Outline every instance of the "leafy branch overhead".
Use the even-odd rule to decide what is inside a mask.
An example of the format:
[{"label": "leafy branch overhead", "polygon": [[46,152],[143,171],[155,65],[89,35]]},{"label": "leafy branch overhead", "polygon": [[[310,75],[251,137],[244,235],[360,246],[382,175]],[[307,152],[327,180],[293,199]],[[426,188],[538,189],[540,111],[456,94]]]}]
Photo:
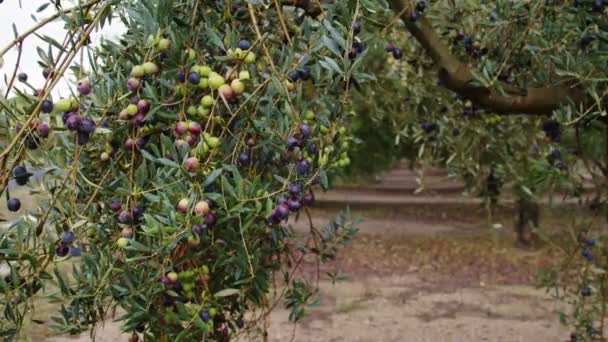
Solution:
[{"label": "leafy branch overhead", "polygon": [[399,13],[407,29],[412,35],[423,47],[439,68],[439,78],[442,85],[470,100],[480,107],[499,114],[516,114],[549,115],[561,106],[570,102],[579,103],[585,99],[584,94],[581,90],[573,86],[566,86],[548,85],[544,87],[535,87],[521,88],[498,82],[492,88],[481,86],[473,85],[474,77],[470,67],[459,61],[436,33],[429,19],[424,17],[411,21],[411,13],[414,9],[409,0],[389,0],[391,6],[395,13]]}]

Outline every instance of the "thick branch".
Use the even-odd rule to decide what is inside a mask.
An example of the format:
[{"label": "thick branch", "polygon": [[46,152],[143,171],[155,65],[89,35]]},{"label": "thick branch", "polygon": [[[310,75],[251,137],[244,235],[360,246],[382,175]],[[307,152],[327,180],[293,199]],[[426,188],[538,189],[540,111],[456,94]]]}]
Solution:
[{"label": "thick branch", "polygon": [[564,86],[551,86],[536,88],[532,87],[523,89],[500,83],[505,95],[499,94],[489,88],[471,85],[474,78],[470,68],[459,60],[442,41],[426,18],[420,18],[413,23],[409,18],[408,0],[389,0],[392,8],[395,12],[401,14],[401,18],[409,31],[425,49],[429,55],[439,67],[439,77],[442,84],[452,91],[462,95],[480,107],[501,114],[514,114],[547,115],[569,101],[577,103],[584,101],[584,93],[576,88]]}]

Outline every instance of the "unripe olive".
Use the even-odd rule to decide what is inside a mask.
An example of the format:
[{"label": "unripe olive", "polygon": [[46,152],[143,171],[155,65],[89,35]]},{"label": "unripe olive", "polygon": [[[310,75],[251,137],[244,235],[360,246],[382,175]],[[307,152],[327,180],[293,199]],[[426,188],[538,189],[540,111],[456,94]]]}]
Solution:
[{"label": "unripe olive", "polygon": [[244,63],[247,64],[254,64],[256,61],[256,56],[253,52],[249,51],[246,55],[244,59]]},{"label": "unripe olive", "polygon": [[215,74],[216,75],[212,74],[209,76],[208,83],[210,88],[216,90],[214,89],[219,89],[221,86],[225,84],[225,80],[224,79],[221,75]]},{"label": "unripe olive", "polygon": [[141,65],[137,65],[133,67],[131,71],[131,76],[136,78],[140,78],[144,76],[145,74],[145,70],[143,66]]},{"label": "unripe olive", "polygon": [[210,95],[205,95],[201,100],[200,102],[203,107],[208,108],[212,107],[214,105],[215,101],[215,99]]},{"label": "unripe olive", "polygon": [[230,86],[235,95],[242,95],[245,89],[245,85],[240,79],[236,79],[232,81]]},{"label": "unripe olive", "polygon": [[155,63],[151,62],[147,62],[143,64],[143,69],[145,74],[149,75],[154,74],[156,74],[159,70],[158,66]]},{"label": "unripe olive", "polygon": [[164,38],[159,40],[158,45],[159,50],[164,51],[164,50],[168,50],[171,46],[172,44],[171,40]]}]

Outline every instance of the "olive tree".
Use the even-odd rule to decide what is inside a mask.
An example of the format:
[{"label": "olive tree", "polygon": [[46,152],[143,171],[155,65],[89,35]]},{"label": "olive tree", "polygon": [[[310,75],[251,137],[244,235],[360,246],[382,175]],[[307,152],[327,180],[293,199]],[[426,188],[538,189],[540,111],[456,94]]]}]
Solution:
[{"label": "olive tree", "polygon": [[[349,83],[373,78],[357,70],[358,61],[348,58],[348,49],[357,30],[355,20],[360,9],[354,2],[339,2],[318,7],[307,1],[107,0],[78,1],[72,8],[57,0],[51,0],[39,9],[56,12],[25,32],[16,32],[13,42],[0,50],[0,58],[10,50],[19,53],[17,65],[9,66],[6,99],[1,101],[0,191],[6,195],[8,210],[24,215],[0,233],[0,263],[6,271],[0,280],[0,337],[13,340],[35,305],[34,299],[48,292],[61,307],[48,323],[61,333],[75,334],[93,329],[113,312],[126,333],[159,341],[227,340],[238,333],[255,329],[282,299],[292,311],[290,318],[297,321],[315,297],[314,280],[298,276],[297,269],[304,262],[331,260],[356,231],[347,212],[323,228],[313,225],[308,208],[314,203],[313,187],[328,188],[328,176],[349,163],[346,147],[349,136],[345,127],[350,100]],[[119,41],[104,41],[98,46],[90,45],[90,35],[119,20],[128,28]],[[19,198],[11,194],[9,184],[29,187],[41,197],[38,207],[25,213]],[[26,73],[19,73],[21,58],[36,58],[46,83],[30,84]],[[64,38],[46,36],[43,27],[54,20],[64,21],[67,32]],[[37,35],[47,43],[39,48],[39,56],[21,56],[21,48]],[[50,93],[61,79],[74,84],[72,96],[53,99]],[[307,233],[296,232],[290,224],[300,216],[309,221]],[[40,184],[31,184],[31,173],[38,168],[49,170]]]},{"label": "olive tree", "polygon": [[[357,115],[354,120],[365,123],[356,131],[380,135],[388,155],[377,155],[387,166],[393,158],[409,157],[419,162],[444,166],[465,180],[469,190],[484,194],[490,206],[505,185],[519,200],[520,214],[528,221],[526,210],[538,199],[558,191],[570,197],[581,197],[583,177],[589,178],[594,183],[592,211],[588,216],[575,217],[570,234],[562,234],[553,244],[562,250],[565,258],[545,279],[545,283],[574,306],[571,315],[563,315],[564,322],[576,327],[578,339],[591,339],[603,334],[603,320],[606,310],[604,233],[608,142],[606,114],[605,54],[608,30],[605,1],[462,1],[456,0],[434,1],[389,0],[385,2],[362,2],[365,11],[361,20],[366,33],[361,39],[369,48],[362,67],[378,77],[372,82],[356,85],[361,96],[353,97]],[[356,156],[374,157],[367,149],[364,136],[359,136],[364,143],[354,147],[353,164],[360,164]]]}]

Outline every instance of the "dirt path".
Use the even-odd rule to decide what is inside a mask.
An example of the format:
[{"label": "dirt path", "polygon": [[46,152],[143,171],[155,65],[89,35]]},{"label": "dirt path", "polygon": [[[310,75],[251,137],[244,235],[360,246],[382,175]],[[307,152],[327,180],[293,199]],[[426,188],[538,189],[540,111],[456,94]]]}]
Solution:
[{"label": "dirt path", "polygon": [[[324,284],[323,289],[325,294],[319,306],[296,328],[294,341],[426,341],[430,342],[457,341],[503,341],[507,342],[542,341],[552,342],[564,340],[568,332],[556,322],[556,304],[541,291],[525,286],[454,287],[448,284],[428,280],[415,275],[374,278],[363,281],[351,281],[336,285]],[[272,341],[287,341],[293,336],[293,325],[287,321],[288,311],[281,310],[274,313],[270,333]]]}]

